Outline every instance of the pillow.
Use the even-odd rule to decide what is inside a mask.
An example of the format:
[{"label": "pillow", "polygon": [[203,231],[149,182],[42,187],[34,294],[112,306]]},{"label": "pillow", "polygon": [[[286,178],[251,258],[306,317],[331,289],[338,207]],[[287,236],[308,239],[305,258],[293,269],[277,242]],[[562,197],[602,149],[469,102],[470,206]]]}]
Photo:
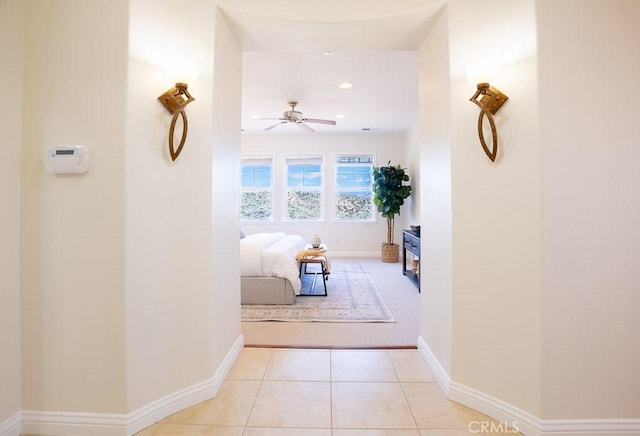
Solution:
[{"label": "pillow", "polygon": [[246,238],[244,237],[246,236],[243,230],[241,228],[240,233],[240,239]]}]

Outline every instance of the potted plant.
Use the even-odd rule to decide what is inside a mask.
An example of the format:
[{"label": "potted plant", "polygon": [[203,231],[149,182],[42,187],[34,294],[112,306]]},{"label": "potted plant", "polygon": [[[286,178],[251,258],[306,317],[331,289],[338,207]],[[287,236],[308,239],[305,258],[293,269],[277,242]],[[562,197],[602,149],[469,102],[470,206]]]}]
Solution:
[{"label": "potted plant", "polygon": [[392,166],[389,161],[387,166],[381,167],[373,167],[373,199],[378,211],[387,221],[387,241],[382,243],[382,262],[393,263],[398,262],[399,258],[399,245],[394,243],[394,220],[395,216],[400,214],[400,209],[404,202],[411,192],[411,186],[403,183],[409,181],[409,177],[400,165]]}]

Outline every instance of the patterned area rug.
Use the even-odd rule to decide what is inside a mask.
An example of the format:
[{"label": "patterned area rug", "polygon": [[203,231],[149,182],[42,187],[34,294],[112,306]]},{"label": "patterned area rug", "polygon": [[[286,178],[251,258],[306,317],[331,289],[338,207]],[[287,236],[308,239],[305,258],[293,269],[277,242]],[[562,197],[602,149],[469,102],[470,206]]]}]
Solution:
[{"label": "patterned area rug", "polygon": [[[243,321],[280,321],[317,322],[395,322],[394,318],[379,294],[374,284],[362,264],[333,261],[330,274],[327,283],[328,296],[297,296],[293,305],[242,305],[241,313]],[[302,293],[309,293],[313,275],[304,275]],[[322,278],[318,275],[314,293],[324,293]],[[308,269],[310,273],[315,265],[310,264]]]}]

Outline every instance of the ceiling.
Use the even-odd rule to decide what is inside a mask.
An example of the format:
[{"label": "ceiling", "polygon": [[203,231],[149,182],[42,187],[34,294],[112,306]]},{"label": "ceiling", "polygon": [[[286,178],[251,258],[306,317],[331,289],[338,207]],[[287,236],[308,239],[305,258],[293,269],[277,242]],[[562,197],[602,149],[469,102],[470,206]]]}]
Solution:
[{"label": "ceiling", "polygon": [[[304,133],[296,124],[281,124],[269,131],[263,130],[279,121],[253,118],[280,118],[289,107],[288,100],[299,101],[296,110],[302,112],[304,117],[335,120],[337,125],[309,124],[317,133],[338,133],[372,131],[385,133],[406,131],[417,118],[418,107],[417,50],[433,24],[442,4],[431,2],[430,5],[383,17],[344,21],[300,21],[250,13],[229,7],[222,7],[227,22],[243,48],[242,130],[246,132],[263,133]],[[341,89],[338,85],[344,82],[352,83],[351,89]]]}]

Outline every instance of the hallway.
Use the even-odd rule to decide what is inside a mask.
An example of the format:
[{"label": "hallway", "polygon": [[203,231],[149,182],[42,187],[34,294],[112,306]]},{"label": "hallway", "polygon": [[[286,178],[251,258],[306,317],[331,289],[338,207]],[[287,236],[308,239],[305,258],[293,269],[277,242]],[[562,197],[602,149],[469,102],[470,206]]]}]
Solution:
[{"label": "hallway", "polygon": [[230,371],[217,397],[177,413],[140,432],[135,436],[187,436],[191,435],[254,436],[260,435],[354,436],[394,435],[399,436],[458,436],[474,434],[513,435],[517,433],[484,415],[446,399],[424,361],[417,350],[346,350],[245,348]]}]

